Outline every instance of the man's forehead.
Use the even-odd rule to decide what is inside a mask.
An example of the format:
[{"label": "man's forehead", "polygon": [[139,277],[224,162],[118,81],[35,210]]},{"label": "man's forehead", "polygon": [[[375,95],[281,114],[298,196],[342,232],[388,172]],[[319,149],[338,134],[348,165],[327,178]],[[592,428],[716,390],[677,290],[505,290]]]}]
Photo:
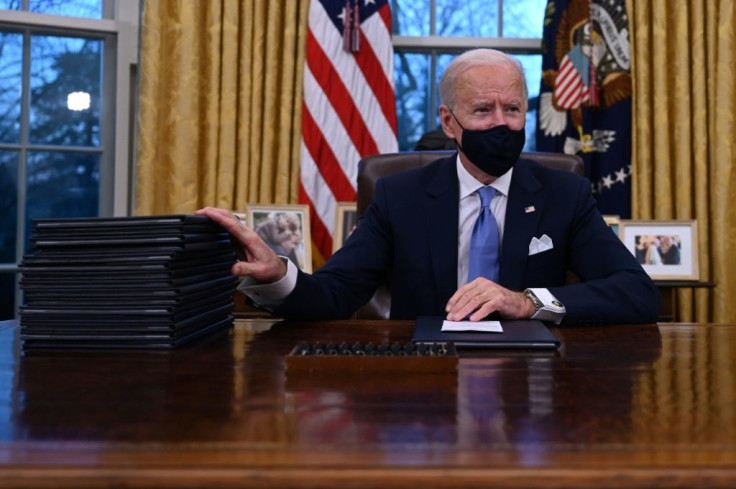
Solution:
[{"label": "man's forehead", "polygon": [[475,106],[483,105],[495,101],[499,99],[504,102],[524,102],[523,89],[519,83],[508,83],[503,85],[498,84],[481,86],[475,85],[470,85],[464,88],[458,89],[458,96],[466,103]]},{"label": "man's forehead", "polygon": [[514,96],[523,97],[523,82],[518,71],[509,66],[493,66],[473,67],[461,73],[457,79],[457,89],[459,92],[483,94],[484,92],[489,94],[496,93],[502,93],[509,96]]}]

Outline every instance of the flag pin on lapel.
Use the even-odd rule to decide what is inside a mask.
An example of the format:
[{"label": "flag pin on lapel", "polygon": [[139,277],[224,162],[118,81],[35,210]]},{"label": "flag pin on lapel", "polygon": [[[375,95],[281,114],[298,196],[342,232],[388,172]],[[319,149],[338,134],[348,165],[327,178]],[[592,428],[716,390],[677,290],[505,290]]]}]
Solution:
[{"label": "flag pin on lapel", "polygon": [[535,207],[533,206],[528,206],[524,209],[526,214],[531,213],[535,211]]}]

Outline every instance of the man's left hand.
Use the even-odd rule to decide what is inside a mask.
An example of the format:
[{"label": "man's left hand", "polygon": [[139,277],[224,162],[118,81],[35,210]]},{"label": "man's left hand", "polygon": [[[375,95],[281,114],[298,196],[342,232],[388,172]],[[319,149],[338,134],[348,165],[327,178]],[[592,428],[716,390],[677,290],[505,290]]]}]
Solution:
[{"label": "man's left hand", "polygon": [[446,308],[447,315],[446,320],[459,321],[467,317],[471,321],[478,321],[483,319],[493,312],[499,313],[502,317],[511,319],[530,318],[534,313],[534,303],[522,292],[515,292],[505,288],[483,277],[479,277],[459,288],[448,301]]}]

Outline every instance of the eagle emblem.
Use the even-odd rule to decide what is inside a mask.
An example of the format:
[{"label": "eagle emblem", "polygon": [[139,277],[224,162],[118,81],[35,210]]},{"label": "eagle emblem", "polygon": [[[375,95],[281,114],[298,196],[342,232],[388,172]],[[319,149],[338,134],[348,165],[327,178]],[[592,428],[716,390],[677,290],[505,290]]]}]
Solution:
[{"label": "eagle emblem", "polygon": [[[571,0],[561,16],[555,42],[555,56],[558,70],[544,70],[541,83],[551,89],[540,94],[539,109],[540,128],[546,136],[558,136],[564,132],[568,123],[567,113],[580,138],[567,137],[564,146],[564,152],[569,154],[599,152],[605,152],[617,137],[614,130],[597,129],[586,135],[583,128],[583,108],[607,108],[619,101],[631,96],[632,88],[628,20],[623,1],[601,0]],[[550,2],[546,14],[545,25],[550,24],[555,8],[554,2]]]}]

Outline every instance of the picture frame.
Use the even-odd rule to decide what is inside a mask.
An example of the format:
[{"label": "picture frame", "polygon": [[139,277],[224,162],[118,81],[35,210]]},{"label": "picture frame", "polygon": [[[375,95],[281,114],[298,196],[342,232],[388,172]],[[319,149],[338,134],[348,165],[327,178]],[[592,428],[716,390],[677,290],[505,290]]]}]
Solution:
[{"label": "picture frame", "polygon": [[312,273],[311,240],[309,213],[308,205],[294,204],[286,204],[282,205],[272,204],[248,203],[246,207],[246,218],[247,226],[254,230],[277,254],[288,257],[299,269],[308,273]]},{"label": "picture frame", "polygon": [[609,214],[604,214],[603,217],[604,221],[609,228],[619,237],[619,229],[621,220],[619,215]]},{"label": "picture frame", "polygon": [[637,259],[647,273],[655,280],[699,280],[697,220],[620,220],[619,236],[626,247]]},{"label": "picture frame", "polygon": [[357,225],[357,202],[337,202],[335,214],[335,224],[333,238],[333,253],[340,249]]}]

